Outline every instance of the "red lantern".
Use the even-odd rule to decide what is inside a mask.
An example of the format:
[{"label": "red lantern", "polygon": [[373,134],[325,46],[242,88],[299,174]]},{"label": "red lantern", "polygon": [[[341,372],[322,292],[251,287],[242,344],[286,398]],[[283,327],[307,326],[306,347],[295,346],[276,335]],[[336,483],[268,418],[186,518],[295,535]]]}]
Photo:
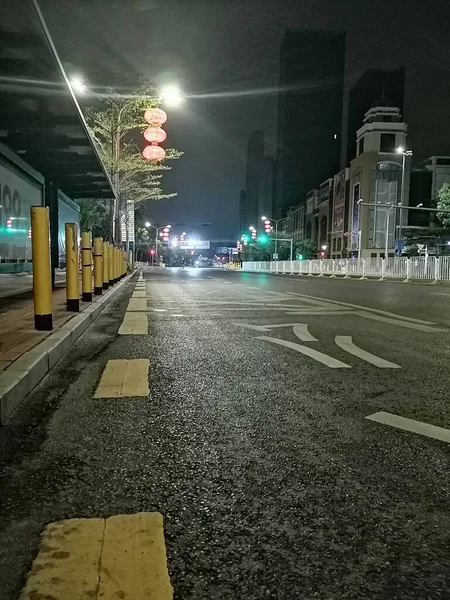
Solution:
[{"label": "red lantern", "polygon": [[145,139],[149,142],[154,143],[163,143],[166,139],[167,135],[165,131],[158,127],[150,127],[145,130],[143,134]]},{"label": "red lantern", "polygon": [[167,114],[162,109],[156,108],[145,111],[144,116],[145,121],[154,125],[160,125],[164,124],[167,120]]},{"label": "red lantern", "polygon": [[160,161],[164,159],[166,154],[165,150],[157,145],[151,145],[144,148],[143,154],[144,158],[150,161]]},{"label": "red lantern", "polygon": [[271,230],[271,223],[268,219],[264,221],[265,233],[269,234]]}]

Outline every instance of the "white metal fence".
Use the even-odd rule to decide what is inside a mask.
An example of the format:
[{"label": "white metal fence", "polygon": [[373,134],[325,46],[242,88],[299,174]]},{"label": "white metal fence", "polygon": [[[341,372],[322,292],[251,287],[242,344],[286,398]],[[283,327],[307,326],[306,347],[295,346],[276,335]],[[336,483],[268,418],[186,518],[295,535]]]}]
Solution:
[{"label": "white metal fence", "polygon": [[273,261],[267,262],[261,261],[243,262],[242,269],[253,272],[269,272],[277,274],[341,277],[370,277],[382,279],[420,280],[439,281],[450,281],[450,256],[438,257],[425,256],[408,258],[400,257],[384,259],[377,258],[371,259],[318,259],[298,261]]}]

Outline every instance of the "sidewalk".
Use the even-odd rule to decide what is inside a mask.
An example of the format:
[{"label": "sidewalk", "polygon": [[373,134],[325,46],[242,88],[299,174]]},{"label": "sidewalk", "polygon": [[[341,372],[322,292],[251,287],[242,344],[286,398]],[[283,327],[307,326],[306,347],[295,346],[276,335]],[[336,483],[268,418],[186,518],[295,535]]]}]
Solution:
[{"label": "sidewalk", "polygon": [[60,358],[64,355],[87,328],[100,314],[116,293],[134,275],[132,273],[100,296],[95,297],[92,303],[80,302],[80,313],[67,312],[65,288],[58,289],[53,292],[53,331],[35,331],[34,326],[34,309],[32,294],[20,294],[16,297],[0,298],[0,425],[4,422],[24,398],[39,382]]},{"label": "sidewalk", "polygon": [[[34,310],[32,298],[21,298],[17,299],[8,297],[7,299],[0,299],[0,372],[10,366],[16,359],[53,333],[34,330]],[[53,322],[54,332],[78,313],[66,312],[66,305],[65,288],[53,291]],[[88,307],[90,303],[80,303],[80,312]]]}]

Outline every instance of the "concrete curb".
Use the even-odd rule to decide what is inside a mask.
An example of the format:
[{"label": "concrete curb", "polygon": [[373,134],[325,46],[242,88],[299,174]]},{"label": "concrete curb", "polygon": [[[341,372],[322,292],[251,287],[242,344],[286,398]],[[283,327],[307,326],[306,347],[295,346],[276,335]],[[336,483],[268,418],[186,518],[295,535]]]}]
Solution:
[{"label": "concrete curb", "polygon": [[115,286],[97,299],[82,312],[76,315],[60,328],[35,347],[25,353],[4,371],[0,373],[0,425],[3,425],[6,421],[25,398],[38,384],[49,371],[72,347],[77,340],[100,315],[104,309],[111,301],[118,290],[131,279],[135,273],[131,273]]}]

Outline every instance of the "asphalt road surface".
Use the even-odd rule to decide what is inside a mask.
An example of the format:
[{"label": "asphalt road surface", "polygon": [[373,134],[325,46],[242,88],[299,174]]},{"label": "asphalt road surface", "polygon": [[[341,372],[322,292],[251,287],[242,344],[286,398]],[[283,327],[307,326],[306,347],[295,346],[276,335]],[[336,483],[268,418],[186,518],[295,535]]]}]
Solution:
[{"label": "asphalt road surface", "polygon": [[[59,519],[155,511],[163,513],[169,570],[176,600],[320,599],[433,600],[450,598],[450,407],[449,380],[450,350],[450,288],[435,286],[188,269],[144,270],[145,293],[138,293],[137,312],[148,315],[148,334],[118,335],[136,277],[40,385],[0,434],[0,599],[18,599],[45,524]],[[108,360],[116,359],[149,359],[149,397],[100,399],[93,396]]]}]

